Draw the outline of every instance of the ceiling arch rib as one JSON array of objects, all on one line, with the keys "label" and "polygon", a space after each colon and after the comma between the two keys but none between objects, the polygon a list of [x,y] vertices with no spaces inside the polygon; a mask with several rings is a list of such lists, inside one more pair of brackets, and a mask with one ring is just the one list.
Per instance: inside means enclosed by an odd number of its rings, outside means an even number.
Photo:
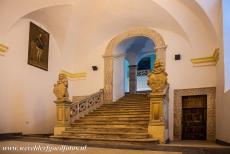
[{"label": "ceiling arch rib", "polygon": [[[211,30],[209,26],[207,26],[207,19],[205,23],[200,21],[200,20],[199,16],[195,13],[194,12],[198,11],[202,13],[203,12],[198,9],[202,9],[201,8],[196,6],[198,4],[194,3],[193,4],[197,10],[192,9],[191,9],[184,5],[184,1],[182,4],[182,0],[169,0],[171,1],[165,0],[160,0],[162,1],[155,0],[151,0],[158,4],[173,16],[181,26],[185,32],[189,39],[195,51],[196,50],[200,50],[204,49],[211,44],[215,47],[216,47],[216,39],[214,34],[213,36],[212,29]],[[200,37],[199,42],[197,39],[197,35],[201,36]],[[202,46],[204,47],[200,49],[196,48],[197,46],[201,47]]]},{"label": "ceiling arch rib", "polygon": [[35,21],[42,24],[43,25],[52,33],[60,49],[63,51],[66,35],[67,31],[69,27],[71,14],[72,14],[72,6],[70,5],[55,5],[57,6],[52,6],[43,8],[32,12],[24,16],[23,18],[27,18]]},{"label": "ceiling arch rib", "polygon": [[[200,19],[200,23],[201,21],[207,29],[212,33],[213,37],[214,37],[218,36],[216,34],[214,23],[213,24],[211,17],[210,19],[209,12],[204,7],[203,3],[201,3],[201,0],[193,0],[195,1],[187,0],[179,0],[180,2],[181,3],[196,15],[196,17]],[[212,2],[209,1],[204,4],[208,7],[210,7],[210,4],[212,7],[213,3],[215,6],[217,2],[216,0],[212,0]],[[203,1],[207,1],[208,0],[203,0]],[[213,10],[212,10],[213,12],[215,11]]]}]

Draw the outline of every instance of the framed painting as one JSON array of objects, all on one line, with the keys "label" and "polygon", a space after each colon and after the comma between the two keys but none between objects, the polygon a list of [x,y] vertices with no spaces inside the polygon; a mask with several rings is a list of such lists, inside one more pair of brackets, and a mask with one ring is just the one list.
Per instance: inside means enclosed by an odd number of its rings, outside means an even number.
[{"label": "framed painting", "polygon": [[29,40],[28,57],[28,64],[42,69],[48,71],[48,67],[49,49],[49,33],[44,30],[38,26],[31,22],[30,23],[29,36]]}]

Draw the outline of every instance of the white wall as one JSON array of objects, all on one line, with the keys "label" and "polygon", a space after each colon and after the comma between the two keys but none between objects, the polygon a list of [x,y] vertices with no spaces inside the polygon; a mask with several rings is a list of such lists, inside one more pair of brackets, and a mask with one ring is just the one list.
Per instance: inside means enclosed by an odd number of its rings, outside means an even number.
[{"label": "white wall", "polygon": [[[170,85],[170,90],[169,117],[169,121],[170,139],[173,139],[173,115],[174,93],[174,89],[200,88],[203,87],[216,87],[216,66],[200,67],[194,67],[190,60],[193,58],[199,57],[201,56],[198,51],[206,52],[209,56],[208,52],[213,53],[214,45],[204,46],[201,44],[196,46],[196,48],[201,50],[194,50],[187,40],[180,35],[172,32],[161,29],[154,29],[160,33],[168,46],[166,53],[166,70],[168,74],[168,81]],[[85,80],[80,81],[76,81],[76,87],[75,91],[81,92],[82,91],[87,91],[93,93],[93,88],[89,86],[93,86],[94,90],[101,88],[103,85],[103,70],[100,69],[101,73],[95,74],[91,78],[90,76]],[[122,96],[124,86],[123,82],[124,76],[124,65],[122,59],[115,59],[114,64],[114,90],[115,100]],[[86,66],[88,67],[92,62],[91,60],[98,65],[99,68],[104,68],[103,64],[104,65],[102,56],[109,41],[107,41],[98,47],[87,56],[92,58],[84,58],[85,54],[79,52],[79,56],[85,61],[81,61],[81,67]],[[174,54],[179,54],[177,53],[181,54],[181,61],[174,61]],[[98,84],[94,87],[93,84]],[[87,72],[90,73],[90,71]]]},{"label": "white wall", "polygon": [[115,101],[124,96],[125,92],[125,74],[124,70],[125,72],[124,65],[124,57],[122,56],[123,57],[118,57],[114,58],[113,67],[113,101]]},{"label": "white wall", "polygon": [[225,90],[229,90],[230,88],[230,43],[229,45],[230,37],[230,8],[229,10],[230,5],[230,1],[228,1],[224,0],[223,3],[223,35],[224,41],[223,39],[224,47],[224,64],[225,68],[224,66],[225,76]]},{"label": "white wall", "polygon": [[[60,20],[53,20],[51,15],[40,14],[44,22],[49,21],[50,25],[59,25],[59,28],[53,27],[55,32],[63,31],[67,32],[56,36],[62,37],[54,39],[60,42],[57,46],[51,34],[50,48],[49,71],[47,72],[31,66],[27,64],[28,42],[28,21],[25,20],[15,23],[19,18],[38,9],[59,4],[72,4],[71,0],[58,0],[56,3],[51,0],[46,1],[36,0],[32,2],[24,0],[19,4],[15,2],[4,0],[4,4],[0,6],[0,15],[2,23],[0,26],[0,41],[9,46],[9,50],[4,57],[0,57],[0,67],[2,80],[0,82],[0,98],[1,103],[0,114],[1,119],[0,124],[0,132],[9,132],[22,131],[26,133],[44,133],[51,132],[53,128],[55,116],[55,104],[53,104],[54,97],[52,93],[52,88],[57,79],[57,75],[60,68],[73,72],[86,72],[87,76],[85,80],[70,80],[70,85],[71,95],[87,95],[95,92],[104,87],[104,62],[103,55],[110,40],[121,33],[138,26],[151,27],[160,33],[168,46],[166,56],[166,69],[170,86],[170,105],[169,109],[170,115],[170,136],[172,140],[173,124],[173,93],[174,89],[191,88],[208,87],[216,85],[216,67],[212,66],[208,67],[193,67],[190,61],[193,58],[213,55],[214,48],[216,48],[216,39],[211,30],[209,23],[203,22],[197,13],[198,7],[193,10],[179,0],[145,0],[145,2],[138,0],[124,0],[109,1],[105,0],[91,1],[76,1],[73,5],[73,11],[71,15],[65,14],[70,17],[68,20],[61,16]],[[120,77],[114,82],[117,90],[113,91],[117,98],[122,96],[124,83],[122,86],[124,73],[121,69],[125,66],[117,59],[114,63],[114,74]],[[219,136],[223,138],[227,128],[223,122],[220,122]],[[178,61],[174,61],[174,54],[181,53],[182,60]],[[227,120],[229,116],[227,112],[222,112],[223,116],[218,117]],[[58,46],[63,47],[63,56],[60,58]],[[61,12],[55,12],[60,9],[53,9],[52,14],[56,14],[58,18]],[[98,66],[98,71],[92,71],[91,66],[94,65]],[[68,22],[72,22],[68,25],[60,26],[62,22]],[[40,17],[38,13],[35,17]],[[219,66],[220,70],[224,66]],[[7,31],[12,27],[10,32]],[[29,120],[29,124],[25,123]]]},{"label": "white wall", "polygon": [[[0,56],[0,68],[1,72],[0,91],[0,107],[0,133],[16,132],[31,133],[29,134],[37,133],[51,133],[53,129],[55,121],[55,104],[53,103],[54,97],[52,90],[53,86],[57,79],[57,75],[60,69],[59,63],[60,61],[60,56],[59,51],[52,35],[50,35],[49,56],[49,71],[45,71],[27,64],[28,51],[29,31],[29,20],[22,19],[13,26],[5,38],[6,42],[9,46],[9,50],[6,52],[5,56]],[[37,24],[45,29],[46,29],[43,25]]]},{"label": "white wall", "polygon": [[[217,101],[216,107],[217,117],[216,119],[217,123],[216,138],[223,141],[230,143],[230,122],[229,124],[230,118],[230,111],[229,113],[230,105],[230,97],[229,82],[230,78],[229,73],[230,68],[229,66],[230,52],[229,39],[230,41],[229,34],[229,28],[230,24],[229,22],[230,12],[229,10],[230,4],[229,0],[223,0],[223,12],[224,10],[223,18],[224,22],[220,20],[219,22],[224,24],[221,25],[219,30],[221,35],[220,34],[219,42],[221,49],[219,61],[217,65],[217,75],[216,73],[217,79],[217,96],[216,103]],[[222,20],[222,14],[220,13],[219,15]]]},{"label": "white wall", "polygon": [[[196,53],[186,40],[179,35],[168,31],[158,29],[157,31],[162,35],[168,47],[166,51],[166,71],[168,74],[168,81],[170,85],[169,94],[169,133],[170,139],[173,139],[173,117],[174,94],[174,90],[177,89],[202,88],[200,87],[215,87],[216,83],[216,68],[215,66],[203,67],[193,67],[192,62],[191,64],[191,59],[195,57],[197,57],[193,54]],[[181,60],[177,61],[174,60],[174,55],[176,54],[181,54]],[[213,48],[209,46],[201,47],[197,46],[196,48],[202,48],[200,49],[206,48],[206,51],[209,51],[213,49]]]}]

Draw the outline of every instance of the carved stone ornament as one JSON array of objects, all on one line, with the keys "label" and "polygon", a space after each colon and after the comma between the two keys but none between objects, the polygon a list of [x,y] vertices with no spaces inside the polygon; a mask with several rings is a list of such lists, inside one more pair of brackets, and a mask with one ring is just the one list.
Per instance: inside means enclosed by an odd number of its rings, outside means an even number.
[{"label": "carved stone ornament", "polygon": [[59,73],[59,78],[56,84],[54,84],[54,87],[53,91],[55,95],[56,96],[58,101],[65,101],[69,100],[68,86],[68,82],[67,78],[65,74],[61,73],[60,75]]},{"label": "carved stone ornament", "polygon": [[163,92],[163,91],[165,88],[167,84],[167,73],[166,73],[162,64],[157,58],[154,65],[154,70],[148,74],[148,79],[147,83],[150,88],[152,89],[152,93],[159,92]]}]

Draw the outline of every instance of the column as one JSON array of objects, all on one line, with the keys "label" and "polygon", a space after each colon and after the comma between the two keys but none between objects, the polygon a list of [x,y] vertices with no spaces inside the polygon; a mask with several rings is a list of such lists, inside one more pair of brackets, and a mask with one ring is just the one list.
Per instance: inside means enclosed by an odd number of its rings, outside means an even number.
[{"label": "column", "polygon": [[130,65],[129,68],[129,91],[131,94],[135,94],[136,93],[137,85],[136,77],[137,71],[137,65]]}]

